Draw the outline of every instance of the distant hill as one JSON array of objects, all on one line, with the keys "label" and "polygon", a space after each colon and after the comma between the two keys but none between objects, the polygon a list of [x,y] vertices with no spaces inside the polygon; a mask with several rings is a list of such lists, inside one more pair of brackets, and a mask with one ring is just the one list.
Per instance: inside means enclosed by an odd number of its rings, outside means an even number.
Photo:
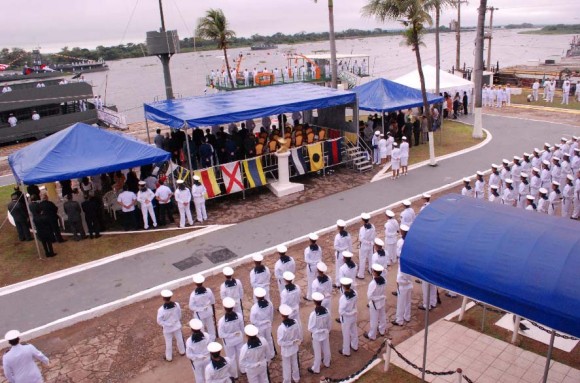
[{"label": "distant hill", "polygon": [[504,26],[503,28],[506,29],[526,29],[535,28],[535,26],[533,24],[529,23],[524,23],[520,24],[509,24]]},{"label": "distant hill", "polygon": [[580,34],[580,24],[568,24],[570,25],[562,24],[558,24],[556,25],[549,25],[537,30],[518,32],[521,34],[531,34],[550,35],[573,34]]}]

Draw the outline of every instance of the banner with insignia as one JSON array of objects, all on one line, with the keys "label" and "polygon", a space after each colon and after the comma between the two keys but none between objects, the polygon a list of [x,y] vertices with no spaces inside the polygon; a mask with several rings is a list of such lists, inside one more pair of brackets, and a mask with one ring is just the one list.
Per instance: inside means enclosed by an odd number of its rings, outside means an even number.
[{"label": "banner with insignia", "polygon": [[240,161],[230,162],[231,163],[222,164],[220,167],[222,174],[223,179],[227,194],[243,191],[244,189],[240,167]]},{"label": "banner with insignia", "polygon": [[304,158],[303,149],[303,147],[300,147],[296,148],[292,148],[291,151],[291,160],[298,174],[302,175],[306,173],[308,171],[308,167]]},{"label": "banner with insignia", "polygon": [[220,189],[215,175],[214,168],[206,168],[208,169],[195,170],[193,173],[201,178],[201,182],[207,190],[207,194],[206,198],[213,198],[222,193]]},{"label": "banner with insignia", "polygon": [[244,175],[248,181],[250,188],[252,188],[266,185],[266,178],[264,174],[260,157],[251,159],[243,160]]},{"label": "banner with insignia", "polygon": [[322,143],[316,143],[314,144],[307,145],[307,148],[310,161],[310,171],[313,172],[321,170],[324,168],[324,159],[322,153]]},{"label": "banner with insignia", "polygon": [[339,164],[342,162],[342,138],[330,140],[324,142],[324,151],[328,162],[327,165],[328,166]]}]

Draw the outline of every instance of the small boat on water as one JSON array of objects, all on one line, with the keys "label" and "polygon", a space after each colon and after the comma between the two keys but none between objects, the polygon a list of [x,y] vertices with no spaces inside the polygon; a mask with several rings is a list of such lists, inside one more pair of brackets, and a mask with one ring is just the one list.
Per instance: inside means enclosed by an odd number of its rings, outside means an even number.
[{"label": "small boat on water", "polygon": [[269,43],[259,43],[261,44],[256,44],[251,46],[251,50],[266,50],[277,49],[278,47],[277,45]]},{"label": "small boat on water", "polygon": [[570,44],[570,49],[567,50],[566,55],[567,58],[572,57],[576,57],[580,56],[580,35],[576,35],[578,36],[574,36]]}]

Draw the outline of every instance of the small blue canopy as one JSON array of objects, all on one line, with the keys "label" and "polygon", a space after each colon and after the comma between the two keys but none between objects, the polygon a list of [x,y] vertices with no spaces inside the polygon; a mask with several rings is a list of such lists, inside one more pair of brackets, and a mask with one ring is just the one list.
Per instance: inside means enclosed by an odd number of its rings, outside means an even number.
[{"label": "small blue canopy", "polygon": [[144,104],[145,118],[174,128],[208,126],[224,124],[285,113],[331,107],[356,103],[356,93],[303,83],[294,83],[277,86],[272,86],[227,92],[221,92],[211,95],[161,101],[149,104]]},{"label": "small blue canopy", "polygon": [[[359,109],[368,111],[383,112],[388,112],[423,106],[422,94],[420,90],[396,83],[383,78],[380,78],[354,88],[353,91],[357,93],[359,101]],[[434,94],[428,93],[427,98],[429,104],[444,102],[442,97]]]},{"label": "small blue canopy", "polygon": [[576,337],[580,337],[580,237],[577,222],[557,217],[514,208],[449,193],[429,205],[418,215],[406,237],[401,256],[401,271],[442,287],[506,310]]},{"label": "small blue canopy", "polygon": [[26,184],[37,184],[65,180],[104,173],[152,163],[167,161],[170,157],[170,153],[136,140],[128,136],[111,132],[82,123],[77,123],[69,127],[17,151],[8,157],[9,164],[17,181]]}]

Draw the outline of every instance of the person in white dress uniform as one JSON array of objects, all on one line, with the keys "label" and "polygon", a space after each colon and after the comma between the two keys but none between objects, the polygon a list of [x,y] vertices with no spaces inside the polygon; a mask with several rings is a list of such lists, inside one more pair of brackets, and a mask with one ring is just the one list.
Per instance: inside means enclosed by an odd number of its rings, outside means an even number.
[{"label": "person in white dress uniform", "polygon": [[312,296],[316,306],[309,316],[308,325],[308,330],[312,335],[312,344],[314,357],[313,362],[313,366],[308,368],[307,371],[313,374],[320,374],[321,363],[327,368],[330,368],[331,358],[329,335],[331,330],[331,312],[323,306],[324,295],[315,291]]},{"label": "person in white dress uniform", "polygon": [[40,351],[34,346],[30,344],[20,343],[20,339],[21,333],[17,330],[11,330],[6,333],[4,338],[11,347],[4,354],[2,359],[4,374],[9,383],[42,383],[43,379],[40,371],[36,363],[37,360],[47,366],[49,365],[49,359]]},{"label": "person in white dress uniform", "polygon": [[275,349],[272,333],[272,327],[274,311],[272,303],[266,297],[266,290],[260,287],[254,288],[254,296],[256,297],[256,301],[250,311],[250,322],[258,328],[260,336],[264,338],[269,344],[270,360],[274,358],[276,354],[276,347]]},{"label": "person in white dress uniform", "polygon": [[310,244],[305,248],[304,253],[304,257],[306,265],[307,285],[307,290],[305,298],[307,300],[312,300],[312,284],[318,273],[317,268],[317,264],[322,261],[322,248],[316,243],[318,239],[318,235],[314,233],[310,233],[309,236]]},{"label": "person in white dress uniform", "polygon": [[200,382],[205,383],[205,369],[210,361],[210,355],[207,347],[211,341],[211,336],[206,332],[202,332],[203,324],[199,319],[195,318],[189,322],[189,325],[192,330],[192,335],[186,339],[186,356],[191,362],[192,367],[196,383]]},{"label": "person in white dress uniform", "polygon": [[157,323],[162,327],[165,340],[165,360],[171,363],[173,354],[173,338],[175,338],[180,355],[185,355],[185,346],[181,329],[181,321],[182,313],[179,303],[170,301],[173,294],[171,290],[162,290],[161,294],[164,304],[158,309],[157,318]]},{"label": "person in white dress uniform", "polygon": [[237,375],[234,370],[234,362],[230,357],[221,357],[222,345],[216,342],[211,342],[207,348],[210,354],[210,361],[206,367],[205,372],[205,383],[231,383],[232,379]]}]

